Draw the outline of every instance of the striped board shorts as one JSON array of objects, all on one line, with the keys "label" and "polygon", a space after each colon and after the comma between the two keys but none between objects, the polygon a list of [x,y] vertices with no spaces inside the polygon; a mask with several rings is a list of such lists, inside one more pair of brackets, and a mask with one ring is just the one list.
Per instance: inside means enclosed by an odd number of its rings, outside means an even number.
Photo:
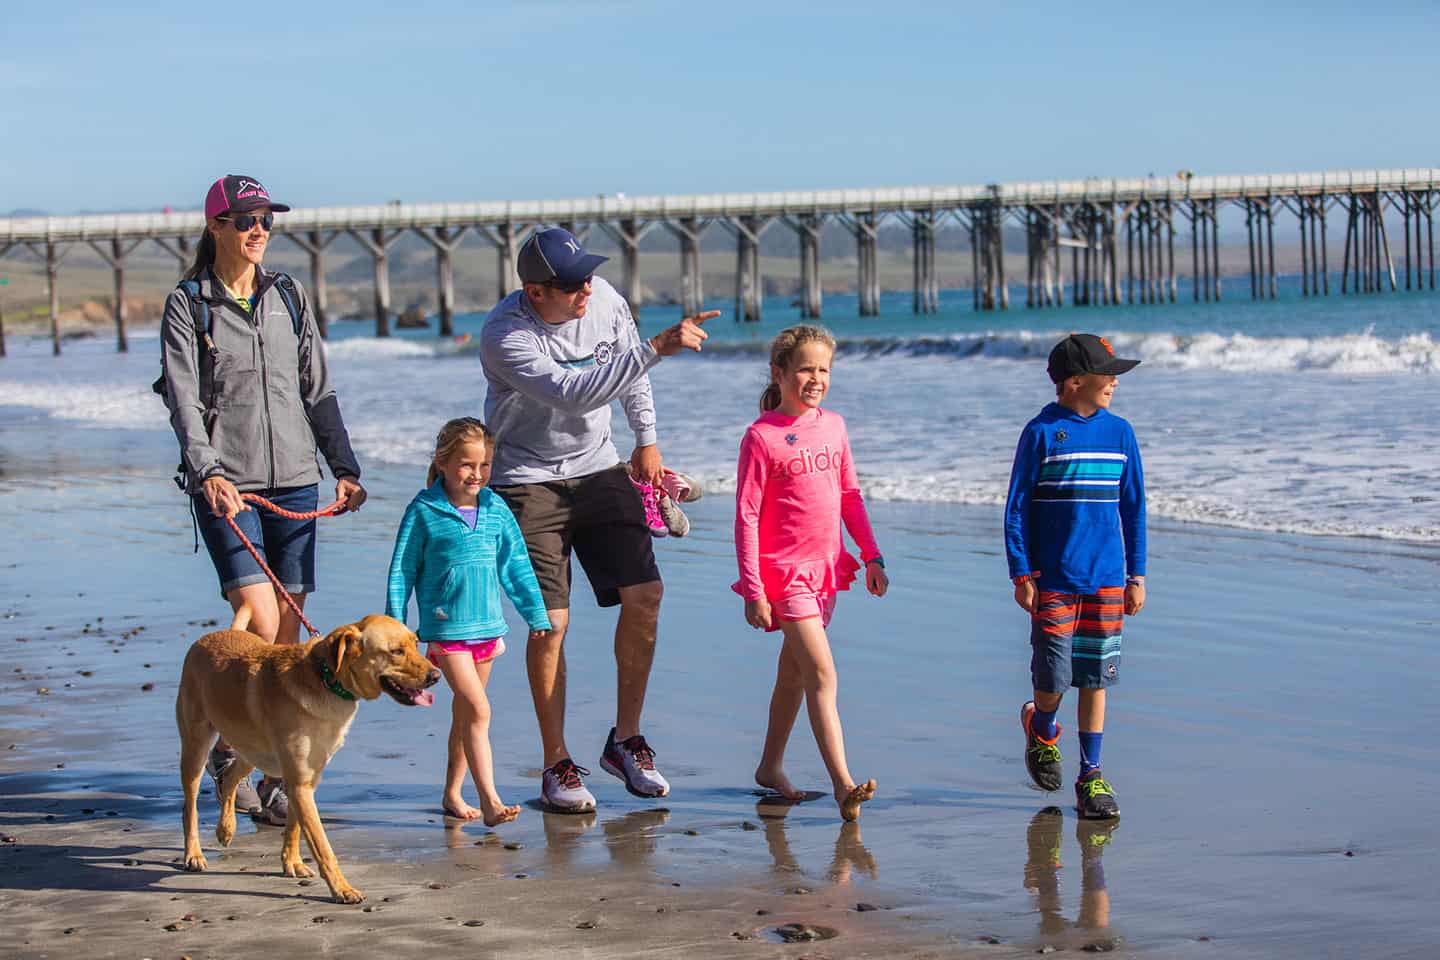
[{"label": "striped board shorts", "polygon": [[1062,693],[1067,687],[1104,688],[1117,682],[1120,663],[1124,601],[1124,586],[1101,587],[1093,594],[1076,594],[1048,591],[1040,591],[1037,612],[1032,617],[1031,641],[1032,647],[1031,675],[1034,688],[1041,692]]}]

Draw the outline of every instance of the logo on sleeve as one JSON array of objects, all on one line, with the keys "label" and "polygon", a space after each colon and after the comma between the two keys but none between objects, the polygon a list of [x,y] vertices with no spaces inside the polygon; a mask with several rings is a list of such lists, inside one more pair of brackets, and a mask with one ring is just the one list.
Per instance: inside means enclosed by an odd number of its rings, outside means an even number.
[{"label": "logo on sleeve", "polygon": [[601,342],[597,344],[594,350],[594,358],[596,363],[600,365],[604,365],[609,363],[613,359],[616,347],[615,342],[612,341],[608,342]]}]

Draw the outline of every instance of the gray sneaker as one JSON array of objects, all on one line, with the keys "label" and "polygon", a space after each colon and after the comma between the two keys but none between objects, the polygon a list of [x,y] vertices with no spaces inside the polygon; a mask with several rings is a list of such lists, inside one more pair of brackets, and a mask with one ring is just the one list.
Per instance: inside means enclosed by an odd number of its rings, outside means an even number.
[{"label": "gray sneaker", "polygon": [[[220,780],[227,769],[238,760],[237,755],[232,748],[220,749],[218,745],[211,750],[205,768],[214,780],[217,803],[219,798]],[[252,813],[261,809],[262,805],[256,789],[247,775],[237,786],[235,797],[235,807],[238,812]]]},{"label": "gray sneaker", "polygon": [[288,797],[285,792],[283,779],[262,779],[258,791],[261,800],[260,809],[253,815],[256,820],[278,826],[286,825],[288,818]]},{"label": "gray sneaker", "polygon": [[584,785],[582,777],[589,775],[590,771],[577,765],[569,758],[564,758],[542,772],[542,802],[549,811],[564,813],[579,813],[595,811],[596,806],[595,798]]},{"label": "gray sneaker", "polygon": [[670,535],[677,537],[683,537],[687,535],[690,529],[690,523],[687,516],[680,508],[675,498],[664,494],[657,496],[657,504],[660,515]]},{"label": "gray sneaker", "polygon": [[636,796],[651,799],[667,796],[670,790],[669,784],[654,766],[654,753],[643,736],[639,734],[617,743],[614,739],[616,729],[612,727],[606,738],[606,743],[600,762],[603,770],[623,780],[627,791]]}]

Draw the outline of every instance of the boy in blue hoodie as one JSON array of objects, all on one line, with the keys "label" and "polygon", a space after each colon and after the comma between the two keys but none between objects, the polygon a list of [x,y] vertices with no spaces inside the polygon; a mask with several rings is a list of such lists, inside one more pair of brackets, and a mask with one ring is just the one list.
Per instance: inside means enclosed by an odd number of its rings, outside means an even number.
[{"label": "boy in blue hoodie", "polygon": [[1084,819],[1105,819],[1120,815],[1116,795],[1099,770],[1107,688],[1118,680],[1123,615],[1137,615],[1145,603],[1145,497],[1140,452],[1130,423],[1108,411],[1118,377],[1140,362],[1116,357],[1108,341],[1090,334],[1072,334],[1052,349],[1047,367],[1058,397],[1025,426],[1020,438],[1011,475],[1005,515],[1006,550],[1016,603],[1031,615],[1033,698],[1021,707],[1027,773],[1041,790],[1058,791],[1062,780],[1059,725],[1054,721],[1065,689],[1079,687],[1080,775],[1075,784],[1077,813]]}]

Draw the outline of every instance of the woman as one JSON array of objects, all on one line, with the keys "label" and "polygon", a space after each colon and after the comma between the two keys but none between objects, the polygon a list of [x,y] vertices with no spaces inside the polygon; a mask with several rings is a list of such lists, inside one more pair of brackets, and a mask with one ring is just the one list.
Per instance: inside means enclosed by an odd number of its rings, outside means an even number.
[{"label": "woman", "polygon": [[[271,643],[298,642],[300,622],[224,519],[233,518],[266,561],[299,608],[314,588],[315,520],[291,521],[265,510],[251,510],[240,493],[254,492],[293,512],[315,511],[318,503],[317,445],[336,480],[335,497],[356,511],[367,497],[326,367],[324,353],[303,289],[286,275],[266,272],[261,265],[275,214],[286,212],[254,178],[228,174],[212,184],[205,201],[206,226],[186,281],[167,300],[162,323],[162,359],[166,403],[182,452],[182,464],[196,520],[219,578],[220,590],[241,623]],[[279,780],[262,780],[258,794],[246,779],[237,792],[237,808],[251,810],[273,823],[284,823],[289,804]],[[222,740],[212,752],[208,768],[217,781],[236,755]]]}]

